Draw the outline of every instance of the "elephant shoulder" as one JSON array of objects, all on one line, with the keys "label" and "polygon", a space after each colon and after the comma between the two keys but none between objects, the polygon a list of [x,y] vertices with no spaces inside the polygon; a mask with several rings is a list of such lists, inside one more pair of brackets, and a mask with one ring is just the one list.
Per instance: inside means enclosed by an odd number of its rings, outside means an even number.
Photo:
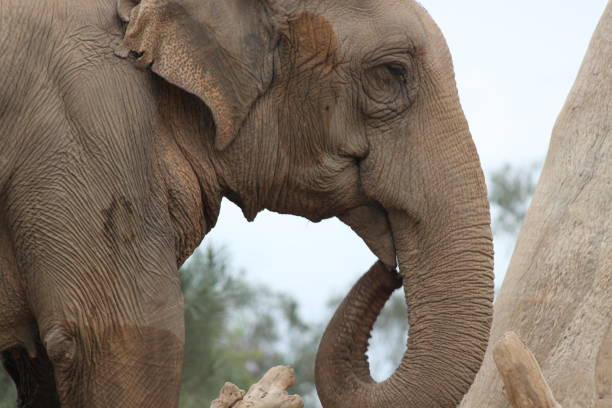
[{"label": "elephant shoulder", "polygon": [[113,43],[119,41],[122,36],[121,24],[116,14],[114,2],[110,0],[104,0],[105,6],[101,6],[99,0],[0,0],[0,53],[3,57],[0,61],[0,67],[6,71],[9,65],[22,72],[35,69],[40,77],[46,73],[52,75],[63,69],[68,65],[83,64],[95,64],[100,57],[113,62]]},{"label": "elephant shoulder", "polygon": [[119,88],[129,91],[148,86],[150,76],[134,68],[129,62],[114,56],[114,46],[122,37],[120,22],[116,14],[115,3],[110,0],[0,0],[0,89],[0,101],[6,108],[3,113],[12,117],[17,112],[33,108],[38,104],[65,110],[67,115],[78,115],[86,102],[92,105],[99,105],[105,101],[100,95],[113,94]]}]

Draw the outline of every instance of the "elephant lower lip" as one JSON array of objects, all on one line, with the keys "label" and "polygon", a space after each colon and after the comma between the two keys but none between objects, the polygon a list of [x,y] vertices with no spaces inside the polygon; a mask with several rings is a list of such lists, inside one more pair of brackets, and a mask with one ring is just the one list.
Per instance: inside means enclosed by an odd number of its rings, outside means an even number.
[{"label": "elephant lower lip", "polygon": [[387,213],[383,207],[377,204],[355,207],[338,217],[341,220],[354,230],[364,241],[369,248],[380,260],[390,270],[397,268],[396,250]]}]

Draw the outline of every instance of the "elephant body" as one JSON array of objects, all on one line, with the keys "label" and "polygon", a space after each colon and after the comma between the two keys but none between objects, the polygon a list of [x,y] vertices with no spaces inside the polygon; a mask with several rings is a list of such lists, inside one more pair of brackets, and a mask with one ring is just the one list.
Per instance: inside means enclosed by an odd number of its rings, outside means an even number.
[{"label": "elephant body", "polygon": [[[201,240],[207,228],[198,180],[175,141],[164,130],[157,102],[164,91],[155,77],[114,56],[113,44],[121,40],[122,32],[113,1],[45,1],[3,1],[1,5],[0,49],[0,99],[3,112],[0,116],[0,187],[2,192],[0,290],[9,294],[0,298],[0,345],[5,362],[17,384],[22,406],[28,406],[30,397],[46,408],[55,395],[41,396],[21,384],[41,381],[30,370],[22,369],[24,359],[36,362],[50,358],[58,371],[72,363],[64,356],[75,348],[89,348],[85,340],[78,344],[66,340],[64,332],[77,333],[91,345],[102,331],[109,331],[92,352],[105,356],[96,363],[99,380],[111,382],[123,375],[133,389],[117,389],[105,397],[105,406],[126,406],[124,401],[134,400],[133,406],[172,406],[177,399],[184,338],[180,286],[177,267]],[[120,371],[104,367],[101,360],[125,359],[129,349],[134,358],[169,359],[172,369],[140,378],[140,368],[123,365]],[[66,384],[58,388],[65,401],[72,400],[71,406],[90,406]],[[166,381],[175,382],[175,392],[164,396]],[[33,359],[15,350],[26,347]],[[115,343],[122,349],[100,350]],[[96,281],[100,287],[82,287]],[[54,379],[52,371],[43,378]]]},{"label": "elephant body", "polygon": [[[79,0],[0,0],[0,349],[4,366],[16,383],[21,407],[177,406],[184,345],[183,304],[178,268],[215,224],[223,196],[238,204],[250,221],[263,209],[303,216],[315,222],[336,215],[359,234],[381,261],[366,277],[376,284],[356,286],[335,316],[322,343],[317,371],[319,393],[326,408],[343,406],[348,390],[354,389],[352,407],[392,406],[448,406],[462,397],[481,363],[490,324],[492,288],[492,252],[486,191],[477,155],[459,104],[450,57],[444,39],[425,11],[413,2],[371,2],[355,8],[350,1],[313,3],[293,0]],[[380,387],[371,381],[361,352],[375,314],[355,322],[354,307],[376,309],[403,280],[410,308],[411,334],[408,353],[397,373]],[[397,258],[402,280],[394,275]]]}]

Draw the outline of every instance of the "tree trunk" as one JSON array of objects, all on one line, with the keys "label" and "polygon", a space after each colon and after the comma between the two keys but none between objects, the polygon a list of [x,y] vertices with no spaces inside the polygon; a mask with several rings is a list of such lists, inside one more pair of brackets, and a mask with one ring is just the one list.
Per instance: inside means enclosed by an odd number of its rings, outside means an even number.
[{"label": "tree trunk", "polygon": [[534,354],[559,404],[564,407],[612,408],[612,143],[611,136],[612,114],[612,3],[609,2],[591,43],[575,84],[556,123],[544,169],[531,206],[525,219],[511,263],[500,293],[496,300],[491,339],[483,365],[472,387],[462,403],[461,408],[504,408],[509,406],[502,393],[502,382],[494,364],[492,346],[508,331],[515,331]]}]

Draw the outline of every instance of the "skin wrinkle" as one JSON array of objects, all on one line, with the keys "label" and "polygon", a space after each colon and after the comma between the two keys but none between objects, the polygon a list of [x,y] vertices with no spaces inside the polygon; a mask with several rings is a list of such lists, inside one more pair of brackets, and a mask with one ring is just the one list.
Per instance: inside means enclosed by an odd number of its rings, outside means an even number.
[{"label": "skin wrinkle", "polygon": [[[197,99],[190,95],[180,96],[176,89],[160,82],[158,101],[160,116],[168,126],[162,128],[160,142],[165,155],[169,155],[174,158],[164,167],[163,171],[170,175],[169,183],[179,190],[190,191],[186,197],[178,198],[177,203],[170,200],[168,204],[174,208],[181,207],[187,210],[186,217],[179,220],[179,228],[185,232],[178,240],[192,243],[181,251],[191,252],[199,242],[193,242],[193,238],[197,240],[214,226],[219,213],[221,197],[220,187],[225,182],[216,175],[223,174],[222,169],[208,159],[210,152],[201,145],[200,138],[213,138],[213,129],[207,124],[203,123],[209,116]],[[193,220],[202,219],[201,230],[193,229]],[[164,137],[170,137],[172,142],[163,142]],[[184,200],[189,200],[193,204],[187,205]],[[213,166],[214,171],[204,171]],[[194,177],[198,183],[193,183]]]}]

